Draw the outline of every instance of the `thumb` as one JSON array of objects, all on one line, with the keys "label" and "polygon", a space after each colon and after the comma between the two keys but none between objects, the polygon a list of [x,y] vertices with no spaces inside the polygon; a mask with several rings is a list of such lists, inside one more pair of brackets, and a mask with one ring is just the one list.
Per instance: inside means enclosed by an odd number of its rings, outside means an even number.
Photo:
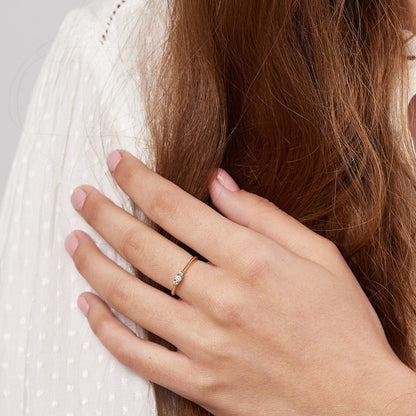
[{"label": "thumb", "polygon": [[235,181],[223,168],[219,168],[213,178],[208,187],[212,201],[222,214],[234,222],[264,234],[267,228],[266,225],[270,226],[270,224],[265,224],[270,222],[272,215],[275,222],[276,220],[275,215],[278,208],[268,200],[250,192],[240,189]]},{"label": "thumb", "polygon": [[316,233],[279,208],[267,199],[239,188],[237,184],[227,172],[223,168],[219,168],[208,186],[212,202],[222,214],[232,221],[255,231],[273,240],[281,245],[303,257],[316,260],[327,253],[328,249],[334,249],[334,245],[331,241]]}]

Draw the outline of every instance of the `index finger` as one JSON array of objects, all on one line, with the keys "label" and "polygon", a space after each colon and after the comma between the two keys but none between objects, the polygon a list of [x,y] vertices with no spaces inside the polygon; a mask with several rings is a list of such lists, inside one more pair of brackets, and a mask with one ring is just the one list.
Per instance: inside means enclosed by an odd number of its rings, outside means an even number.
[{"label": "index finger", "polygon": [[[257,233],[231,221],[195,197],[185,191],[177,185],[153,171],[127,151],[117,150],[108,155],[108,164],[116,180],[120,186],[142,210],[148,218],[156,223],[173,236],[198,252],[212,263],[221,267],[227,265],[237,256],[241,257],[241,248],[244,243],[252,240]],[[116,154],[120,154],[121,158]]]}]

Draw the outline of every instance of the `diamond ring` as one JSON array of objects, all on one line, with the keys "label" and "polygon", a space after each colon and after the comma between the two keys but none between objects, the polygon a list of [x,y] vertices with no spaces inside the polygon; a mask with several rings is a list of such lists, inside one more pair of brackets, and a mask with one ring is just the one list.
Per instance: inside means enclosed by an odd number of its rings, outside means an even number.
[{"label": "diamond ring", "polygon": [[182,270],[178,272],[173,281],[173,285],[171,291],[171,295],[174,296],[176,291],[177,286],[182,282],[184,275],[185,272],[195,260],[199,259],[197,258],[199,257],[195,256],[191,258],[187,264]]}]

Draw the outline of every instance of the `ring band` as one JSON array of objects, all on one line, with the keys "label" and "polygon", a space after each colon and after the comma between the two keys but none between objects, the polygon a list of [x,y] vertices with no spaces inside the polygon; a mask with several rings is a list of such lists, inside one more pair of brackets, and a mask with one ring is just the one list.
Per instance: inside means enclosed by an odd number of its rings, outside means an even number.
[{"label": "ring band", "polygon": [[186,271],[194,261],[198,259],[198,258],[199,257],[195,256],[191,258],[187,264],[182,270],[178,272],[173,281],[173,285],[171,291],[171,295],[174,296],[176,291],[177,286],[182,282],[184,275],[184,274]]}]

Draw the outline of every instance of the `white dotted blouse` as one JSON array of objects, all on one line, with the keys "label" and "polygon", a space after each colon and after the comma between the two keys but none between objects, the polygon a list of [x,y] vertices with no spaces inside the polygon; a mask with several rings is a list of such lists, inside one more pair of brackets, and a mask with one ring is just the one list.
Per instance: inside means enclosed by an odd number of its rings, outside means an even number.
[{"label": "white dotted blouse", "polygon": [[[94,291],[77,271],[64,246],[64,239],[73,229],[82,229],[90,234],[104,253],[128,271],[133,269],[73,210],[69,197],[76,186],[86,183],[94,186],[128,212],[133,213],[133,205],[108,172],[106,157],[110,151],[119,148],[126,149],[147,163],[148,159],[147,143],[149,133],[146,127],[138,80],[132,74],[137,52],[126,42],[128,34],[138,25],[147,33],[147,43],[155,30],[162,30],[162,20],[156,16],[149,17],[150,10],[142,0],[95,0],[69,12],[63,21],[46,57],[35,85],[0,210],[0,416],[34,415],[91,416],[123,415],[146,416],[156,415],[153,392],[149,382],[118,362],[102,345],[89,328],[88,323],[76,305],[78,295],[84,291]],[[120,320],[141,336],[141,329],[116,312]]]}]

